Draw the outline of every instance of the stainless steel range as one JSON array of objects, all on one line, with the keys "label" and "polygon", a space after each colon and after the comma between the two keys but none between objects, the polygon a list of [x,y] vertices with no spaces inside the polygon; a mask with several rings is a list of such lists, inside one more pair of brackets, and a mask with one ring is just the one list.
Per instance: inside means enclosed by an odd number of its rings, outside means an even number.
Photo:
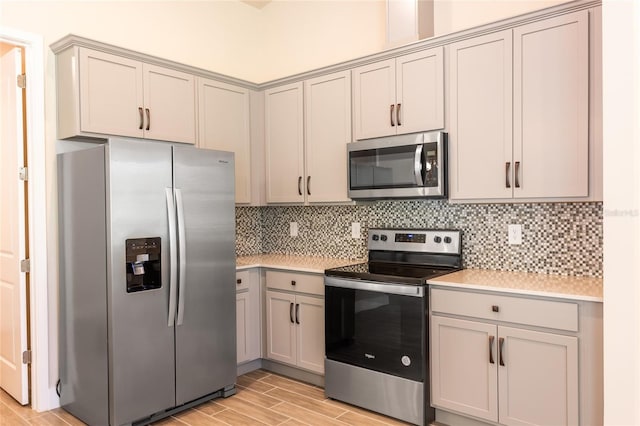
[{"label": "stainless steel range", "polygon": [[392,229],[370,229],[368,236],[369,261],[365,263],[325,270],[325,394],[329,397],[419,425],[424,425],[436,419],[429,397],[428,306],[427,280],[462,268],[461,244],[461,232],[456,230]]}]

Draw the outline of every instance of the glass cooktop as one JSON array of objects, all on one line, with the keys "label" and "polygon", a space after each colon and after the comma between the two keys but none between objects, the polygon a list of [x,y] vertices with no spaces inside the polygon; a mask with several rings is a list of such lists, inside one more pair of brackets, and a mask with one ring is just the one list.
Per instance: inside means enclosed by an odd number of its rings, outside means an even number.
[{"label": "glass cooktop", "polygon": [[399,283],[417,285],[425,285],[429,279],[459,270],[459,268],[453,268],[449,267],[441,268],[428,265],[416,265],[387,262],[369,262],[329,269],[325,270],[325,276],[331,276],[380,282]]}]

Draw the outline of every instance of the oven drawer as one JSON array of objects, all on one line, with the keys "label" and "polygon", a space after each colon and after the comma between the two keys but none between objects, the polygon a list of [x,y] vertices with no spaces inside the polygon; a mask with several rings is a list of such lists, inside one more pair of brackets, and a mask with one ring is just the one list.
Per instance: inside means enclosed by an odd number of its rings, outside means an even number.
[{"label": "oven drawer", "polygon": [[293,291],[302,293],[306,293],[324,296],[324,275],[308,274],[266,270],[266,284],[267,288]]},{"label": "oven drawer", "polygon": [[577,303],[535,299],[523,297],[507,296],[494,294],[469,292],[436,288],[431,288],[430,299],[432,313],[441,313],[493,320],[577,332],[578,328],[578,307]]}]

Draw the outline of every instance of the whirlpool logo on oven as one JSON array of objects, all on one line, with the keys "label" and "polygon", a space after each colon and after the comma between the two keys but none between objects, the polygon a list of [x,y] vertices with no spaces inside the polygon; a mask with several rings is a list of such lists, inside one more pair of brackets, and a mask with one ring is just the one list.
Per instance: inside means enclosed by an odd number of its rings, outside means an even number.
[{"label": "whirlpool logo on oven", "polygon": [[367,353],[364,354],[365,358],[370,359],[375,359],[375,355]]}]

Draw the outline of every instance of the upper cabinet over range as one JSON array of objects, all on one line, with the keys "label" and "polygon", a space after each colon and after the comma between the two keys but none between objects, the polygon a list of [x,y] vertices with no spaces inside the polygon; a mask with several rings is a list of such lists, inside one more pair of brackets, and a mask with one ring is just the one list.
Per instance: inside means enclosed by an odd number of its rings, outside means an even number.
[{"label": "upper cabinet over range", "polygon": [[352,70],[353,79],[354,123],[353,138],[358,140],[400,134],[411,133],[444,128],[444,108],[443,47],[438,47],[358,67]]},{"label": "upper cabinet over range", "polygon": [[56,59],[58,139],[78,137],[95,137],[102,138],[112,135],[145,138],[188,143],[196,143],[196,122],[195,77],[186,73],[83,47],[71,46],[58,54]]}]

